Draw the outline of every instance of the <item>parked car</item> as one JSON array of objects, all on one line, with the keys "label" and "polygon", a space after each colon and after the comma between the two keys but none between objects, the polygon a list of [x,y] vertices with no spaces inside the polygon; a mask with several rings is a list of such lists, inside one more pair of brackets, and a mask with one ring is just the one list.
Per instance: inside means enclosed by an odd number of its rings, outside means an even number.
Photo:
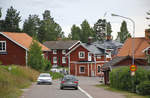
[{"label": "parked car", "polygon": [[62,79],[61,78],[60,89],[69,88],[75,88],[77,91],[78,87],[78,81],[75,76],[71,75],[65,75]]},{"label": "parked car", "polygon": [[52,70],[50,71],[55,72],[59,72],[61,71],[57,68],[54,67],[50,69]]},{"label": "parked car", "polygon": [[46,83],[50,84],[51,86],[52,82],[52,78],[49,73],[41,73],[38,78],[37,80],[37,84]]}]

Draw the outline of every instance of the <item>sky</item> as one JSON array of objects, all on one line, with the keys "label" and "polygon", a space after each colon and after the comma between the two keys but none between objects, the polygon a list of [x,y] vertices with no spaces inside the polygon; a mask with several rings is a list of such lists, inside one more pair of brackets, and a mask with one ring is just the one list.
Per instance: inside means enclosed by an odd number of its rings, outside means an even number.
[{"label": "sky", "polygon": [[[150,0],[0,0],[0,6],[2,9],[2,19],[4,19],[6,14],[7,9],[11,6],[12,6],[20,12],[21,17],[22,21],[20,24],[21,28],[22,27],[24,20],[28,18],[29,14],[37,14],[42,20],[42,14],[45,10],[49,10],[51,11],[51,15],[57,23],[61,26],[63,31],[64,31],[66,36],[70,33],[70,30],[73,24],[75,24],[78,26],[86,19],[89,23],[91,27],[95,24],[97,20],[101,18],[105,19],[111,23],[112,27],[112,34],[115,39],[117,35],[117,34],[120,30],[121,23],[124,19],[127,23],[129,32],[130,32],[132,36],[133,32],[133,25],[131,21],[120,17],[115,17],[111,16],[112,13],[131,18],[135,23],[135,36],[137,37],[141,37],[145,36],[144,34],[144,30],[148,28],[148,24],[150,24],[150,20],[146,20],[147,15],[146,12],[150,11]],[[103,14],[107,13],[105,16]]]}]

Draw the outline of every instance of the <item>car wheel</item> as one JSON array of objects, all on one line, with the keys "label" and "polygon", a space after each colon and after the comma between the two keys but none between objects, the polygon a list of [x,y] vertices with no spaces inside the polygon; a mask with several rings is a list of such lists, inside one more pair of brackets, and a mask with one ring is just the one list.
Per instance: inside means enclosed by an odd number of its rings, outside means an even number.
[{"label": "car wheel", "polygon": [[38,82],[37,85],[40,85],[40,82]]},{"label": "car wheel", "polygon": [[63,87],[60,87],[61,90],[63,90]]},{"label": "car wheel", "polygon": [[78,90],[78,87],[75,87],[75,90]]},{"label": "car wheel", "polygon": [[49,84],[50,85],[52,85],[51,81]]}]

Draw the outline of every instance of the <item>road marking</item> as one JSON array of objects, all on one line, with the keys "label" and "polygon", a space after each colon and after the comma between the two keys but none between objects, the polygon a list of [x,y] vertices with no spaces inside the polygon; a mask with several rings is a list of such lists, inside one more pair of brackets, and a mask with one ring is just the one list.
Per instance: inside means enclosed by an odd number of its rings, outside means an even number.
[{"label": "road marking", "polygon": [[87,98],[93,98],[93,97],[80,87],[78,85],[79,90],[85,94],[87,96],[89,97]]}]

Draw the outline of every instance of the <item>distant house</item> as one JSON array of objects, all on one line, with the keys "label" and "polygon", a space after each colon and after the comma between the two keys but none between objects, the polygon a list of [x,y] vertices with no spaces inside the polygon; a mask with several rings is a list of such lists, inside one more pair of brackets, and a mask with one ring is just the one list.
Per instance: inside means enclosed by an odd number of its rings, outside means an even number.
[{"label": "distant house", "polygon": [[52,67],[57,67],[59,66],[64,67],[68,67],[68,58],[65,56],[68,51],[69,51],[77,45],[81,43],[80,41],[76,40],[68,40],[62,41],[64,40],[60,40],[56,41],[47,41],[43,43],[45,46],[52,50],[49,54],[49,60],[50,60],[52,65],[54,66]]},{"label": "distant house", "polygon": [[[27,65],[28,60],[27,62],[28,51],[30,46],[32,42],[32,37],[31,37],[25,33],[21,33],[9,32],[0,32],[0,63],[1,61],[3,65],[8,65],[12,64],[21,65]],[[49,49],[43,45],[39,43],[39,44],[42,48],[43,53],[46,58],[48,58],[48,52],[51,50]]]},{"label": "distant house", "polygon": [[[114,58],[110,61],[104,64],[103,69],[104,72],[107,72],[107,76],[104,76],[107,78],[105,79],[107,83],[109,81],[109,77],[108,75],[110,74],[108,74],[111,69],[114,68],[121,66],[130,66],[132,65],[133,53],[133,43],[132,45],[133,38],[128,38],[125,42],[123,46],[120,50],[116,57]],[[147,67],[148,63],[148,56],[146,55],[150,55],[150,30],[145,30],[145,37],[138,37],[134,38],[134,64],[137,66],[142,66],[149,69],[148,65]]]},{"label": "distant house", "polygon": [[69,62],[69,66],[70,74],[78,76],[103,76],[103,71],[102,73],[101,69],[103,65],[103,64],[109,61],[114,57],[115,57],[118,51],[122,46],[122,44],[118,42],[111,40],[107,40],[103,42],[98,42],[100,41],[95,42],[91,42],[90,39],[88,43],[81,43],[79,44],[66,54],[68,56]]}]

